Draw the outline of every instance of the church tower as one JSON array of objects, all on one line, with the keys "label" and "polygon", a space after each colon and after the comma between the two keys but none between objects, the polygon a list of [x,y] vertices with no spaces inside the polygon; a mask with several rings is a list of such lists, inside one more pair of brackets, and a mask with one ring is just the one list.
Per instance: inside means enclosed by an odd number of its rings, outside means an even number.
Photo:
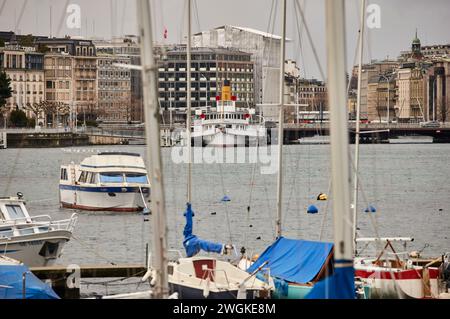
[{"label": "church tower", "polygon": [[422,57],[421,48],[421,44],[420,40],[417,36],[417,28],[416,30],[415,37],[412,42],[411,51],[412,55],[410,56],[414,59],[421,59]]}]

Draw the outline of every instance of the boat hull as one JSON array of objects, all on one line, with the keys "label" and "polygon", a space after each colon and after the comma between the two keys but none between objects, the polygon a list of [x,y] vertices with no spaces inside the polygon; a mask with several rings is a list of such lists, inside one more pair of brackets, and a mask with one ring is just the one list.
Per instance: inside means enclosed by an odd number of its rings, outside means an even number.
[{"label": "boat hull", "polygon": [[224,147],[245,146],[245,136],[243,135],[236,135],[227,133],[219,132],[213,135],[203,137],[204,141],[207,146]]},{"label": "boat hull", "polygon": [[311,292],[313,286],[305,286],[301,285],[289,284],[288,287],[287,295],[284,295],[279,289],[275,289],[274,293],[272,295],[274,299],[305,299],[307,295]]},{"label": "boat hull", "polygon": [[[177,292],[179,299],[236,299],[238,294],[238,289],[230,290],[214,291],[210,291],[207,297],[204,296],[204,290],[202,289],[196,288],[174,283],[169,283],[169,289],[171,294]],[[259,290],[250,290],[252,289],[246,291],[246,299],[254,299],[259,297]]]},{"label": "boat hull", "polygon": [[[375,270],[355,269],[355,277],[365,284],[366,288],[366,299],[408,299],[412,298],[416,299],[429,298],[433,298],[439,295],[439,270],[436,268],[428,268],[428,275],[424,276],[424,269],[408,269],[399,271],[379,270]],[[429,294],[426,291],[426,285],[428,285]]]},{"label": "boat hull", "polygon": [[141,194],[139,187],[77,187],[64,185],[60,185],[60,202],[63,207],[85,210],[96,211],[105,211],[128,212],[138,211],[142,210],[145,206],[143,199],[147,199],[149,194],[149,188],[142,189],[144,194]]},{"label": "boat hull", "polygon": [[70,239],[71,235],[71,231],[58,230],[40,234],[26,235],[9,239],[0,239],[0,252],[8,257],[12,258],[21,262],[28,266],[33,267],[50,266],[54,264],[56,260],[61,254],[64,246]]}]

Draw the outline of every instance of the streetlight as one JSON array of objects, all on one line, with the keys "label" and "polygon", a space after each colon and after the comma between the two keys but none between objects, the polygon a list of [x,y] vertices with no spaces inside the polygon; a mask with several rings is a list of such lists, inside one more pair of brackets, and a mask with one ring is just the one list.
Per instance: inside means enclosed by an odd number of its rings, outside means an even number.
[{"label": "streetlight", "polygon": [[390,93],[390,80],[386,75],[382,75],[380,76],[387,80],[387,94],[388,92],[387,101],[387,111],[386,118],[388,126],[389,124],[389,115]]}]

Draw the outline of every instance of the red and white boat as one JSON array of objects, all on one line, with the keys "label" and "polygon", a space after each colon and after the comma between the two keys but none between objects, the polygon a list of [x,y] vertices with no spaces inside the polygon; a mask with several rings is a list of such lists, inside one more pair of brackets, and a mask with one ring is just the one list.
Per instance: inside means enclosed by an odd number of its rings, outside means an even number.
[{"label": "red and white boat", "polygon": [[[446,289],[445,285],[442,281],[439,267],[442,261],[436,260],[429,262],[425,265],[420,264],[412,259],[401,260],[398,253],[396,253],[391,243],[395,241],[400,242],[412,241],[412,238],[358,238],[356,241],[386,243],[380,254],[376,257],[356,257],[354,261],[355,275],[355,280],[361,282],[364,288],[365,298],[381,298],[396,299],[415,298],[419,299],[426,298],[438,298],[442,293],[446,293]],[[383,257],[387,248],[391,248],[394,257]]]}]

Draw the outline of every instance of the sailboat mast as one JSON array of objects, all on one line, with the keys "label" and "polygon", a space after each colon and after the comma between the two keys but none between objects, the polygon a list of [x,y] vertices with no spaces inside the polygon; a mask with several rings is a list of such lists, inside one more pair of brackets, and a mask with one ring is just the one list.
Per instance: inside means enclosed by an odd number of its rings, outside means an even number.
[{"label": "sailboat mast", "polygon": [[284,133],[283,129],[284,115],[284,84],[285,62],[285,50],[286,28],[286,0],[283,0],[282,5],[282,30],[281,47],[280,70],[279,105],[278,132],[278,158],[277,201],[277,208],[276,231],[276,237],[279,238],[282,234],[282,191],[283,175],[282,166],[283,142],[284,138],[283,137]]},{"label": "sailboat mast", "polygon": [[167,243],[167,232],[165,202],[162,174],[162,168],[160,148],[160,130],[158,102],[157,97],[156,66],[153,54],[153,49],[150,5],[148,0],[137,0],[137,10],[141,50],[144,112],[145,119],[146,155],[146,166],[149,168],[151,189],[151,205],[153,224],[154,269],[156,272],[156,283],[153,290],[153,297],[159,299],[168,297],[168,291],[167,256],[166,257]]},{"label": "sailboat mast", "polygon": [[345,33],[344,0],[327,0],[326,5],[326,28],[327,50],[328,85],[330,108],[330,126],[331,148],[332,183],[334,231],[334,241],[335,247],[334,251],[335,267],[353,267],[352,258],[352,227],[350,207],[350,185],[348,141],[348,125],[346,103],[346,84]]},{"label": "sailboat mast", "polygon": [[356,257],[357,251],[356,239],[357,235],[357,215],[358,193],[358,186],[359,152],[360,130],[360,118],[361,96],[361,82],[362,70],[363,48],[364,31],[365,23],[364,19],[365,15],[365,0],[361,0],[360,24],[359,41],[359,49],[358,47],[359,55],[358,73],[357,96],[356,116],[355,137],[355,144],[354,167],[354,183],[353,206],[353,236],[354,254]]},{"label": "sailboat mast", "polygon": [[188,2],[188,7],[187,11],[188,17],[187,21],[188,25],[187,27],[188,31],[187,42],[187,74],[187,93],[186,116],[186,135],[188,155],[188,169],[187,176],[188,174],[187,189],[187,202],[191,204],[192,186],[192,158],[191,135],[191,37],[192,39],[191,30],[191,0],[187,0]]}]

